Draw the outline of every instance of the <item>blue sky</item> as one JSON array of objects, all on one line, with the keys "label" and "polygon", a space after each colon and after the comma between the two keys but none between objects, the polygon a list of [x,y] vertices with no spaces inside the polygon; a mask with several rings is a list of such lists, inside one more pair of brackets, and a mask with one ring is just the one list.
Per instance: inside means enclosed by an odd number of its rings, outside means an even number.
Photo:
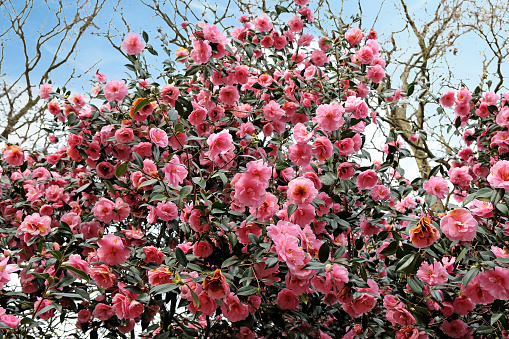
[{"label": "blue sky", "polygon": [[[51,77],[54,83],[61,84],[66,81],[74,66],[79,74],[83,73],[97,63],[90,76],[84,76],[71,85],[77,90],[88,91],[91,85],[88,81],[97,68],[107,74],[110,79],[125,77],[124,60],[105,38],[92,34],[88,34],[81,40],[76,58],[63,67],[53,72]],[[487,48],[470,36],[460,39],[456,47],[460,50],[456,56],[449,52],[447,58],[450,64],[454,65],[454,73],[468,84],[475,87],[481,73],[481,52]],[[160,19],[148,8],[141,4],[136,0],[122,0],[121,4],[123,8],[122,12],[132,31],[136,32],[147,31],[151,37],[151,43],[159,47],[155,39],[157,26],[165,28],[164,22]],[[405,24],[392,2],[387,0],[383,6],[375,26],[381,37],[379,42],[384,43],[384,37],[391,31],[401,30]],[[22,51],[22,44],[18,41],[14,40],[9,43],[5,62],[2,71],[8,73],[13,76],[19,73],[25,67]],[[27,22],[30,30],[37,31],[43,23],[48,27],[55,23],[55,19],[41,3],[36,2],[32,14]],[[110,27],[118,29],[119,34],[127,34],[127,29],[123,24],[118,14],[112,8],[111,4],[106,6],[97,22],[102,31],[106,30],[111,19]],[[365,0],[361,1],[363,8],[362,19],[363,29],[367,30],[372,26],[380,8],[381,0]],[[343,18],[347,21],[351,15],[355,15],[359,13],[356,1],[347,1],[344,10]],[[426,18],[422,13],[425,0],[419,1],[410,1],[409,11],[419,17]],[[411,48],[415,42],[408,39],[406,33],[402,33],[396,36],[398,45],[404,48]],[[52,55],[57,45],[58,40],[45,45],[43,52]],[[432,0],[427,3],[432,5],[441,0]],[[121,37],[114,38],[117,43],[121,43]],[[29,39],[29,43],[35,44],[35,39]],[[43,63],[49,61],[43,57]],[[6,25],[5,21],[0,27]],[[97,30],[93,29],[89,33]]]},{"label": "blue sky", "polygon": [[[75,60],[58,69],[51,74],[51,79],[55,86],[63,86],[68,79],[74,67],[77,74],[84,75],[67,86],[74,92],[89,93],[93,85],[92,79],[97,69],[106,74],[111,79],[126,77],[126,70],[123,65],[128,62],[110,44],[106,38],[93,34],[87,34],[80,42]],[[113,40],[120,44],[122,40],[121,36],[130,31],[140,33],[145,30],[150,36],[150,41],[160,53],[160,58],[149,60],[155,64],[161,64],[165,58],[156,39],[158,27],[162,27],[165,32],[169,32],[162,20],[155,16],[152,10],[139,3],[139,0],[121,0],[121,8],[115,8],[123,14],[126,21],[129,25],[129,30],[125,27],[118,12],[113,9],[112,4],[115,0],[106,0],[111,3],[105,6],[100,16],[96,23],[103,32],[109,28],[120,35]],[[477,85],[481,75],[482,58],[481,53],[488,48],[471,34],[458,40],[455,46],[459,50],[456,56],[451,52],[447,53],[446,58],[456,76],[452,83],[457,86],[460,80],[464,81],[472,91]],[[379,42],[383,44],[390,32],[403,30],[405,23],[393,0],[361,0],[363,10],[362,15],[362,29],[367,30],[372,27],[378,14],[378,19],[374,25],[375,30],[380,34]],[[6,56],[1,73],[7,72],[11,75],[6,77],[7,81],[12,80],[15,75],[20,73],[25,67],[22,51],[22,46],[19,41],[13,40],[8,43]],[[30,31],[38,31],[44,23],[48,27],[55,23],[55,17],[37,0],[27,24]],[[409,0],[409,10],[418,20],[425,20],[427,16],[424,5],[433,7],[441,0]],[[415,41],[408,37],[408,33],[404,32],[395,36],[398,46],[409,53],[415,46]],[[357,0],[348,0],[343,11],[343,18],[345,22],[350,22],[350,17],[359,14]],[[59,40],[46,45],[43,52],[48,54],[42,58],[42,64],[48,64],[48,56],[53,55]],[[29,44],[33,48],[37,34],[33,34],[28,40]],[[0,28],[5,28],[6,20],[0,20]],[[40,76],[41,69],[35,69],[36,76]],[[392,83],[395,88],[399,87],[397,80]],[[88,74],[83,73],[96,64]],[[315,8],[315,3],[311,0],[310,7]],[[198,2],[193,2],[194,6],[199,10]],[[507,63],[502,67],[507,74]],[[435,86],[435,92],[439,90],[441,86]],[[225,0],[218,0],[220,6]],[[92,33],[98,30],[93,29],[87,33]],[[72,6],[66,10],[72,12]],[[429,107],[433,113],[435,107]],[[442,81],[437,78],[437,85]],[[237,22],[231,24],[239,27]],[[380,6],[384,4],[379,14]],[[38,80],[34,77],[33,83]],[[281,2],[282,6],[287,2]]]}]

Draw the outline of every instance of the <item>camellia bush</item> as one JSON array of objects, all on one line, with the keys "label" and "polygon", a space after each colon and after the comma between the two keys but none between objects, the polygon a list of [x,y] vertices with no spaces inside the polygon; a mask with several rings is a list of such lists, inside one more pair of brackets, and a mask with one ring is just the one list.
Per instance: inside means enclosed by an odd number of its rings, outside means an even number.
[{"label": "camellia bush", "polygon": [[157,54],[145,35],[130,34],[121,45],[128,56],[132,79],[108,80],[106,74],[96,73],[95,85],[88,97],[43,83],[40,94],[66,134],[65,146],[47,154],[26,152],[14,144],[3,148],[1,187],[0,327],[2,335],[11,338],[42,338],[47,331],[70,323],[76,337],[141,338],[439,338],[508,337],[509,261],[509,145],[509,99],[490,92],[448,91],[441,99],[442,106],[455,108],[458,128],[465,130],[465,146],[447,168],[439,164],[427,177],[407,181],[398,161],[411,154],[390,130],[379,162],[366,149],[365,126],[377,123],[378,108],[397,104],[403,94],[383,87],[385,61],[380,58],[376,34],[348,26],[326,38],[305,33],[314,16],[306,1],[298,0],[288,8],[280,6],[257,17],[241,16],[241,26],[226,34],[204,22],[191,27],[193,43],[162,63],[164,71],[153,79],[146,66],[145,53]]}]

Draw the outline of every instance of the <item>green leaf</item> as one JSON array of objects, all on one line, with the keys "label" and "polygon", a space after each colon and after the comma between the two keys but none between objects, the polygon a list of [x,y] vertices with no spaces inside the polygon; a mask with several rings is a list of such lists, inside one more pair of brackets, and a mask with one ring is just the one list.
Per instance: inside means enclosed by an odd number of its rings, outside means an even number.
[{"label": "green leaf", "polygon": [[114,194],[116,193],[116,190],[112,184],[109,180],[104,180],[104,183],[108,191]]},{"label": "green leaf", "polygon": [[149,186],[155,184],[160,180],[157,179],[150,179],[145,181],[141,184],[140,184],[138,188],[143,188],[141,187]]},{"label": "green leaf", "polygon": [[495,206],[503,197],[505,193],[505,189],[503,188],[499,188],[493,191],[490,199],[491,203]]},{"label": "green leaf", "polygon": [[138,287],[133,285],[129,286],[126,286],[125,288],[130,291],[136,294],[140,295],[144,292]]},{"label": "green leaf", "polygon": [[385,248],[379,253],[386,256],[387,256],[395,254],[397,250],[399,247],[399,241],[393,241]]},{"label": "green leaf", "polygon": [[246,286],[239,289],[238,290],[236,294],[240,296],[247,296],[255,294],[258,292],[258,288],[254,286]]},{"label": "green leaf", "polygon": [[187,76],[191,76],[195,74],[200,70],[201,66],[199,65],[193,65],[186,70],[185,75]]},{"label": "green leaf", "polygon": [[422,294],[422,289],[424,287],[420,285],[422,284],[418,282],[413,278],[408,277],[407,280],[407,282],[411,289],[417,294]]},{"label": "green leaf", "polygon": [[117,177],[121,177],[126,171],[127,170],[128,164],[127,162],[124,162],[118,166],[116,170],[116,175]]},{"label": "green leaf", "polygon": [[155,195],[155,196],[151,198],[149,202],[158,201],[165,201],[169,198],[168,197],[162,194],[159,194]]},{"label": "green leaf", "polygon": [[179,193],[179,198],[178,198],[180,202],[192,192],[193,188],[191,185],[189,185],[182,188]]},{"label": "green leaf", "polygon": [[463,249],[457,257],[455,261],[455,266],[458,265],[460,261],[461,261],[468,251],[468,249],[467,248],[463,248]]},{"label": "green leaf", "polygon": [[407,92],[407,96],[411,96],[413,94],[415,87],[415,83],[411,83],[408,87]]},{"label": "green leaf", "polygon": [[133,111],[132,116],[133,116],[141,109],[146,106],[150,103],[150,99],[146,98],[142,100],[135,106],[135,107]]},{"label": "green leaf", "polygon": [[364,267],[362,266],[360,266],[360,274],[362,279],[366,282],[367,282],[367,278],[368,279],[366,271]]},{"label": "green leaf", "polygon": [[326,242],[324,242],[320,247],[318,254],[318,259],[319,257],[320,262],[325,263],[329,258],[330,252],[330,248],[328,243]]},{"label": "green leaf", "polygon": [[67,264],[66,264],[64,265],[63,265],[67,270],[73,273],[79,277],[80,278],[89,282],[90,280],[90,279],[87,273],[81,270],[71,266]]},{"label": "green leaf", "polygon": [[331,173],[329,172],[319,177],[320,180],[323,185],[329,186],[334,185],[337,179],[337,177]]},{"label": "green leaf", "polygon": [[53,250],[48,251],[59,261],[61,261],[63,257],[63,254],[59,251]]},{"label": "green leaf", "polygon": [[157,285],[159,286],[154,286],[150,291],[150,293],[156,295],[170,292],[178,288],[178,285],[177,285],[173,283],[166,283],[168,284]]},{"label": "green leaf", "polygon": [[141,170],[144,166],[143,159],[137,152],[133,152],[133,153],[136,163],[139,167]]},{"label": "green leaf", "polygon": [[227,259],[222,263],[221,268],[226,268],[231,266],[239,262],[239,259],[236,257],[231,257]]},{"label": "green leaf", "polygon": [[492,315],[490,322],[491,325],[493,326],[503,315],[502,313],[496,313]]},{"label": "green leaf", "polygon": [[287,210],[287,214],[289,218],[294,212],[295,212],[298,207],[296,204],[289,204]]},{"label": "green leaf", "polygon": [[478,269],[480,268],[474,267],[464,276],[462,281],[464,286],[467,287],[468,283],[479,273],[480,270]]},{"label": "green leaf", "polygon": [[36,317],[42,314],[55,308],[55,305],[53,304],[51,304],[41,309],[36,313]]},{"label": "green leaf", "polygon": [[475,333],[484,334],[489,334],[493,333],[494,330],[493,327],[486,325],[481,325],[483,326],[479,326],[476,330]]},{"label": "green leaf", "polygon": [[206,182],[204,178],[198,177],[193,177],[192,180],[195,184],[199,185],[202,189],[205,189],[206,187]]},{"label": "green leaf", "polygon": [[403,271],[411,265],[416,255],[417,254],[411,253],[403,257],[398,263],[396,267],[396,271]]},{"label": "green leaf", "polygon": [[69,293],[55,292],[51,292],[52,295],[64,297],[77,299],[82,300],[86,299],[84,298],[79,294],[75,293]]},{"label": "green leaf", "polygon": [[506,216],[509,215],[509,210],[507,206],[504,204],[500,203],[496,205],[496,207],[502,214]]},{"label": "green leaf", "polygon": [[143,40],[144,38],[145,43],[148,43],[149,39],[149,38],[148,34],[144,31],[142,33]]},{"label": "green leaf", "polygon": [[176,248],[176,257],[180,264],[181,264],[185,267],[187,266],[188,262],[185,254],[181,248],[177,247]]},{"label": "green leaf", "polygon": [[84,185],[80,187],[76,190],[76,193],[79,193],[87,189],[92,183],[93,182],[88,182],[90,183],[87,183]]}]

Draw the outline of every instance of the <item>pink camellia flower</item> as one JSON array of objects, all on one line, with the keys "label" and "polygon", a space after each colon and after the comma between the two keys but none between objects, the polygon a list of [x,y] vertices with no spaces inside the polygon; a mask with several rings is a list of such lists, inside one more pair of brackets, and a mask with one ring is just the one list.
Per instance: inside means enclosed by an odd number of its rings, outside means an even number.
[{"label": "pink camellia flower", "polygon": [[164,86],[161,90],[161,98],[165,104],[170,104],[174,105],[175,101],[176,100],[177,100],[180,94],[180,92],[179,88],[171,84],[169,84]]},{"label": "pink camellia flower", "polygon": [[493,210],[494,208],[492,203],[488,201],[483,201],[476,199],[474,199],[469,205],[468,203],[468,207],[473,214],[480,217],[485,218],[491,218],[493,215]]},{"label": "pink camellia flower", "polygon": [[9,258],[5,258],[1,260],[0,265],[0,273],[1,271],[0,278],[0,288],[1,288],[11,280],[10,274],[19,270],[20,270],[19,266],[15,264],[8,264],[9,260]]},{"label": "pink camellia flower", "polygon": [[208,42],[209,41],[205,41],[201,40],[200,41],[194,40],[193,43],[193,49],[190,54],[190,55],[193,60],[197,65],[202,64],[208,62],[209,59],[212,55],[212,49]]},{"label": "pink camellia flower", "polygon": [[130,250],[124,244],[121,238],[110,233],[96,242],[99,246],[97,253],[100,261],[104,262],[105,264],[112,265],[122,264],[129,258],[130,254]]},{"label": "pink camellia flower", "polygon": [[360,29],[356,27],[352,27],[345,35],[345,37],[348,42],[351,46],[354,46],[360,43],[364,37],[364,34]]},{"label": "pink camellia flower", "polygon": [[345,112],[343,107],[337,103],[327,104],[321,105],[317,108],[315,116],[312,121],[318,123],[318,127],[323,129],[326,131],[334,131],[340,128],[344,123],[343,113]]},{"label": "pink camellia flower", "polygon": [[223,300],[223,303],[221,303],[221,309],[223,314],[229,321],[234,322],[241,321],[245,319],[249,316],[249,309],[247,305],[240,303],[240,299],[231,292],[230,295]]},{"label": "pink camellia flower", "polygon": [[104,88],[104,94],[107,100],[111,102],[112,101],[114,101],[121,102],[125,97],[128,93],[128,91],[124,80],[120,80],[114,79],[107,83]]},{"label": "pink camellia flower", "polygon": [[495,297],[493,295],[490,290],[483,288],[481,284],[480,275],[476,275],[468,284],[466,290],[464,294],[465,296],[470,298],[474,303],[479,304],[486,305],[491,303],[495,301]]},{"label": "pink camellia flower", "polygon": [[177,219],[178,215],[178,209],[176,205],[172,202],[168,202],[164,203],[163,202],[159,202],[156,208],[156,212],[159,218],[164,221],[168,221]]},{"label": "pink camellia flower", "polygon": [[311,180],[307,178],[300,177],[293,180],[288,184],[288,188],[287,195],[290,203],[296,204],[300,207],[310,204],[317,195],[318,191]]},{"label": "pink camellia flower", "polygon": [[267,120],[272,121],[277,121],[281,120],[281,119],[285,113],[285,112],[281,107],[276,101],[271,100],[268,104],[264,105],[263,112],[264,115]]},{"label": "pink camellia flower", "polygon": [[97,304],[92,314],[94,317],[100,320],[105,321],[111,318],[115,313],[115,311],[113,307],[102,303],[98,303],[100,304]]},{"label": "pink camellia flower", "polygon": [[181,185],[188,174],[188,172],[185,166],[181,164],[179,159],[177,155],[174,155],[170,160],[165,166],[162,171],[165,175],[165,179],[168,179],[168,184],[174,187]]},{"label": "pink camellia flower", "polygon": [[89,268],[89,272],[90,276],[96,283],[99,287],[106,289],[110,288],[113,284],[116,278],[116,277],[110,270],[108,266],[104,265],[98,265]]},{"label": "pink camellia flower", "polygon": [[465,296],[457,296],[453,302],[454,312],[460,315],[467,315],[472,311],[475,309],[475,303],[469,298]]},{"label": "pink camellia flower", "polygon": [[303,27],[303,20],[298,15],[294,15],[288,22],[288,25],[291,32],[296,33],[298,33],[302,31]]},{"label": "pink camellia flower", "polygon": [[42,297],[37,297],[37,301],[34,304],[34,309],[39,318],[44,319],[42,320],[47,320],[55,316],[54,311],[54,309],[51,309],[41,314],[38,314],[39,312],[43,310],[48,306],[52,304],[51,300],[45,299],[40,298]]},{"label": "pink camellia flower", "polygon": [[426,262],[423,262],[417,272],[417,277],[421,280],[427,283],[432,286],[436,286],[438,285],[445,284],[448,280],[448,273],[446,269],[440,262],[434,261],[433,266]]},{"label": "pink camellia flower", "polygon": [[267,185],[266,185],[258,180],[254,180],[250,175],[243,174],[235,183],[235,193],[234,197],[237,205],[242,206],[253,207],[255,208],[261,205],[266,199],[266,191]]},{"label": "pink camellia flower", "polygon": [[70,96],[69,95],[68,101],[72,104],[78,108],[81,108],[86,105],[85,96],[80,93],[75,93]]},{"label": "pink camellia flower", "polygon": [[203,289],[207,294],[210,298],[217,299],[222,299],[230,294],[230,289],[229,285],[226,281],[225,277],[222,274],[220,269],[216,269],[216,270],[213,276],[207,276],[204,280],[202,285]]},{"label": "pink camellia flower", "polygon": [[371,66],[368,71],[366,77],[375,83],[379,83],[384,77],[385,79],[385,72],[382,66],[380,65],[373,65],[375,66]]},{"label": "pink camellia flower", "polygon": [[221,154],[222,155],[226,154],[229,151],[234,149],[233,140],[231,135],[228,130],[224,130],[219,133],[212,134],[208,137],[207,142],[208,147],[209,145],[209,150],[208,154],[210,159],[213,160]]},{"label": "pink camellia flower", "polygon": [[463,190],[467,190],[469,187],[470,183],[473,179],[471,175],[469,173],[469,169],[466,165],[462,167],[455,167],[451,168],[448,172],[450,180],[453,184],[460,186]]},{"label": "pink camellia flower", "polygon": [[368,189],[372,188],[376,185],[378,181],[378,177],[375,171],[371,170],[366,170],[358,175],[357,180],[357,187],[360,189]]},{"label": "pink camellia flower", "polygon": [[292,290],[288,289],[282,289],[278,294],[277,299],[277,303],[282,309],[291,310],[296,309],[298,306],[300,302],[299,298]]},{"label": "pink camellia flower", "polygon": [[343,180],[347,180],[351,178],[355,173],[354,165],[350,163],[346,162],[344,162],[339,165],[337,169],[337,172],[339,179]]},{"label": "pink camellia flower", "polygon": [[277,197],[271,193],[267,193],[265,202],[258,207],[257,208],[251,207],[249,211],[254,216],[260,221],[263,222],[269,221],[275,213],[279,210],[278,201]]},{"label": "pink camellia flower", "polygon": [[313,145],[312,152],[315,157],[320,161],[324,161],[332,157],[333,153],[333,146],[329,138],[325,137],[317,137]]},{"label": "pink camellia flower", "polygon": [[92,316],[91,312],[87,309],[83,309],[78,312],[78,323],[86,323],[90,321],[92,317]]},{"label": "pink camellia flower", "polygon": [[52,91],[52,85],[48,83],[43,83],[45,84],[41,84],[39,88],[39,94],[40,98],[45,100],[49,98],[49,95]]},{"label": "pink camellia flower", "polygon": [[140,35],[135,33],[129,33],[127,37],[123,40],[122,44],[122,48],[125,50],[128,55],[133,55],[139,53],[141,53],[145,47],[145,43],[142,40]]},{"label": "pink camellia flower", "polygon": [[[79,254],[74,254],[72,255],[71,255],[66,263],[67,264],[72,267],[76,268],[86,273],[88,273],[89,267],[88,263],[84,260],[83,260]],[[80,278],[76,274],[69,270],[68,272],[75,278]]]},{"label": "pink camellia flower", "polygon": [[448,212],[446,216],[442,218],[440,224],[442,232],[451,240],[469,241],[473,240],[476,235],[476,231],[478,227],[478,223],[467,209],[463,208],[459,208]]},{"label": "pink camellia flower", "polygon": [[[387,311],[386,317],[393,325],[394,327],[397,323],[398,324],[402,326],[407,326],[412,325],[416,323],[416,321],[412,314],[403,306],[398,305],[393,308]],[[385,300],[384,298],[384,302],[385,304]]]},{"label": "pink camellia flower", "polygon": [[19,227],[16,233],[17,237],[18,236],[25,233],[25,241],[26,241],[34,236],[44,236],[50,233],[51,227],[51,217],[47,216],[40,216],[37,212],[26,217],[25,218]]},{"label": "pink camellia flower", "polygon": [[168,135],[162,129],[156,128],[152,128],[149,133],[151,141],[156,145],[161,146],[159,147],[164,147],[168,146]]},{"label": "pink camellia flower", "polygon": [[496,267],[492,270],[488,270],[480,274],[479,277],[481,287],[489,291],[496,299],[505,300],[509,300],[509,268]]},{"label": "pink camellia flower", "polygon": [[373,50],[368,46],[366,46],[359,49],[356,54],[357,58],[361,64],[370,64],[373,60],[374,56],[373,54]]},{"label": "pink camellia flower", "polygon": [[146,257],[144,262],[155,262],[158,264],[162,264],[162,263],[164,259],[164,253],[160,250],[153,246],[145,246],[147,247],[143,247],[143,251]]},{"label": "pink camellia flower", "polygon": [[61,109],[58,103],[56,102],[49,102],[48,105],[48,111],[53,115],[58,116],[60,114],[61,110]]},{"label": "pink camellia flower", "polygon": [[237,102],[240,98],[240,94],[235,86],[230,85],[222,88],[219,92],[219,101],[224,104],[231,106],[235,106]]},{"label": "pink camellia flower", "polygon": [[173,273],[167,268],[162,266],[156,269],[148,271],[148,276],[149,282],[152,286],[156,286],[164,284],[173,282]]},{"label": "pink camellia flower", "polygon": [[509,190],[509,161],[503,160],[504,161],[499,161],[491,168],[490,173],[487,178],[488,181],[493,188],[504,188],[505,190]]},{"label": "pink camellia flower", "polygon": [[449,192],[449,188],[446,180],[440,177],[431,176],[428,180],[423,183],[423,187],[426,191],[429,194],[434,195],[439,199],[444,199]]},{"label": "pink camellia flower", "polygon": [[130,142],[134,140],[134,133],[132,129],[130,128],[122,128],[115,131],[115,137],[118,143],[126,143]]},{"label": "pink camellia flower", "polygon": [[304,143],[304,144],[309,142],[313,136],[313,132],[307,132],[306,127],[305,125],[299,122],[295,126],[293,132],[293,136],[296,142],[299,143]]},{"label": "pink camellia flower", "polygon": [[307,144],[293,144],[289,147],[288,152],[288,156],[291,161],[297,166],[306,166],[310,164],[311,158],[312,146]]},{"label": "pink camellia flower", "polygon": [[209,242],[205,241],[199,241],[194,244],[193,249],[193,254],[198,257],[203,258],[209,257],[213,252],[213,248],[211,244]]},{"label": "pink camellia flower", "polygon": [[17,317],[13,315],[3,315],[0,317],[0,321],[4,323],[8,326],[12,328],[17,327],[20,323],[20,319]]},{"label": "pink camellia flower", "polygon": [[450,322],[446,320],[445,320],[442,325],[442,329],[445,334],[452,338],[462,338],[467,334],[468,330],[468,325],[460,319],[455,319],[457,320],[453,320]]},{"label": "pink camellia flower", "polygon": [[109,179],[114,177],[115,175],[115,168],[111,163],[104,161],[97,164],[96,169],[97,176],[104,179]]},{"label": "pink camellia flower", "polygon": [[3,155],[5,160],[9,165],[16,166],[21,166],[24,162],[25,158],[23,150],[18,146],[16,145],[11,145],[6,147],[3,151]]},{"label": "pink camellia flower", "polygon": [[372,310],[376,304],[377,299],[373,296],[367,293],[363,293],[358,297],[350,304],[343,304],[344,308],[351,316],[356,318],[361,316],[363,314],[368,312]]},{"label": "pink camellia flower", "polygon": [[371,190],[371,197],[376,201],[384,201],[389,199],[390,195],[390,190],[387,186],[381,185],[375,185]]},{"label": "pink camellia flower", "polygon": [[108,199],[104,198],[100,198],[93,208],[92,211],[94,214],[95,218],[106,223],[111,221],[115,218],[114,213],[115,204],[111,201]]},{"label": "pink camellia flower", "polygon": [[447,107],[451,107],[454,105],[455,101],[455,94],[454,90],[449,90],[441,97],[440,102],[443,106]]},{"label": "pink camellia flower", "polygon": [[270,31],[273,27],[273,25],[270,19],[265,12],[263,14],[259,16],[253,20],[253,23],[258,31],[262,32],[266,32]]},{"label": "pink camellia flower", "polygon": [[457,92],[456,97],[456,103],[463,104],[468,104],[472,98],[472,94],[471,93],[467,88],[463,87]]}]

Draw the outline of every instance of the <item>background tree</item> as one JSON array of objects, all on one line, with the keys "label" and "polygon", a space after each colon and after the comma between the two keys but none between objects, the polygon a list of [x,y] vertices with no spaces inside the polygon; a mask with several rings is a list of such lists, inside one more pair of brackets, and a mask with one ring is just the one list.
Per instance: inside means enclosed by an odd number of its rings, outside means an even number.
[{"label": "background tree", "polygon": [[[39,85],[47,82],[58,69],[73,62],[73,58],[80,49],[80,43],[88,30],[99,28],[94,24],[107,0],[51,1],[35,1],[31,0],[19,1],[6,0],[0,2],[0,13],[3,18],[0,34],[0,74],[2,78],[0,82],[0,105],[1,113],[0,117],[1,137],[8,139],[12,142],[23,143],[29,141],[32,147],[42,138],[41,128],[46,108],[39,95]],[[22,66],[13,70],[7,63],[8,58],[14,58]],[[81,75],[74,69],[68,80]],[[41,18],[41,11],[46,14]]]}]

